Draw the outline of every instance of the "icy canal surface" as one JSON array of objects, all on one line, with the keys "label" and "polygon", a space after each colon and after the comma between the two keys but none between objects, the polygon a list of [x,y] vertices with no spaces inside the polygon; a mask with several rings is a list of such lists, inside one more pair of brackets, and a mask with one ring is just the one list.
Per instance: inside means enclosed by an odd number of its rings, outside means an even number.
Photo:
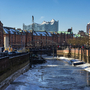
[{"label": "icy canal surface", "polygon": [[25,73],[21,75],[12,82],[6,89],[7,90],[90,90],[90,73],[85,71],[81,68],[72,66],[67,63],[65,63],[65,62],[61,60],[51,59],[47,59],[47,62],[44,64],[39,65],[35,65],[32,69],[29,70]]}]

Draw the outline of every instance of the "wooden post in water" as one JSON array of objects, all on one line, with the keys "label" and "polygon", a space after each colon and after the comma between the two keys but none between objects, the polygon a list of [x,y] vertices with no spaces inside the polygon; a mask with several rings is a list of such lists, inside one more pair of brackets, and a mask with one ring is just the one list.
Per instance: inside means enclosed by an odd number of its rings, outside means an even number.
[{"label": "wooden post in water", "polygon": [[54,46],[53,48],[53,59],[54,57]]},{"label": "wooden post in water", "polygon": [[81,62],[82,60],[82,47],[81,49]]},{"label": "wooden post in water", "polygon": [[32,68],[32,53],[29,52],[29,67]]},{"label": "wooden post in water", "polygon": [[78,60],[79,58],[79,47],[78,49]]},{"label": "wooden post in water", "polygon": [[74,49],[74,59],[75,57],[75,47]]},{"label": "wooden post in water", "polygon": [[89,30],[89,48],[90,46],[90,28]]},{"label": "wooden post in water", "polygon": [[88,50],[88,59],[87,63],[89,63],[89,47]]},{"label": "wooden post in water", "polygon": [[90,28],[89,30],[89,44],[88,55],[88,62],[90,63],[89,59],[90,59],[89,53],[90,54],[89,52],[90,48]]}]

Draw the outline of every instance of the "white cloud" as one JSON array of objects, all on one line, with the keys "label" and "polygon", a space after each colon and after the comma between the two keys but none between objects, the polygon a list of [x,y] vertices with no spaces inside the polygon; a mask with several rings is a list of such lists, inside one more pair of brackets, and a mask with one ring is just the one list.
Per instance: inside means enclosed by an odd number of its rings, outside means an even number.
[{"label": "white cloud", "polygon": [[41,16],[40,19],[41,20],[45,17],[43,16]]}]

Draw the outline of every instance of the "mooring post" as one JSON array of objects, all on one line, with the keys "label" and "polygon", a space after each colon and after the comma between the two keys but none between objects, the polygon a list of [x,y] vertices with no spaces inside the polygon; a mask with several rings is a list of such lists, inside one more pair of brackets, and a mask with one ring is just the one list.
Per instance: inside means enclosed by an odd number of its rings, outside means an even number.
[{"label": "mooring post", "polygon": [[78,60],[79,58],[79,47],[78,49]]},{"label": "mooring post", "polygon": [[90,49],[88,47],[88,62],[86,63],[90,63],[89,59],[90,59],[89,53],[90,55],[89,51]]},{"label": "mooring post", "polygon": [[81,49],[81,62],[82,60],[82,47]]},{"label": "mooring post", "polygon": [[53,59],[54,57],[54,46],[53,48]]},{"label": "mooring post", "polygon": [[74,59],[75,57],[75,46],[74,48]]},{"label": "mooring post", "polygon": [[29,53],[29,65],[31,69],[32,67],[32,53]]},{"label": "mooring post", "polygon": [[69,52],[68,57],[71,57],[71,47],[69,47]]}]

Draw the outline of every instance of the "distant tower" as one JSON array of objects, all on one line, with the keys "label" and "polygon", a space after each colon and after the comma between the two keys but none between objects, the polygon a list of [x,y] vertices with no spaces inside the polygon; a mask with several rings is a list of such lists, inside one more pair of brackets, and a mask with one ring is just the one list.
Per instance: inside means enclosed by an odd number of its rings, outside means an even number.
[{"label": "distant tower", "polygon": [[32,46],[34,44],[33,41],[33,37],[34,25],[34,16],[32,16]]},{"label": "distant tower", "polygon": [[34,31],[34,16],[32,16],[32,31]]},{"label": "distant tower", "polygon": [[90,23],[88,23],[86,27],[86,32],[89,33],[90,25]]}]

